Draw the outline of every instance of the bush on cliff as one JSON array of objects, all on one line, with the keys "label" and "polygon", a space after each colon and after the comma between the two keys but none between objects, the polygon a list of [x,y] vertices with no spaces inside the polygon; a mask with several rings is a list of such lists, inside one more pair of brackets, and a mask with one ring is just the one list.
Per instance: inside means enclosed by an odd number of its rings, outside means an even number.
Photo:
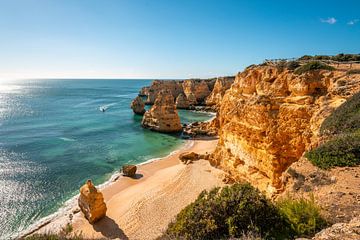
[{"label": "bush on cliff", "polygon": [[200,194],[196,201],[192,203],[182,210],[177,216],[175,221],[169,224],[167,231],[161,239],[223,239],[231,237],[241,237],[248,234],[257,235],[267,238],[271,238],[284,239],[284,235],[289,235],[290,228],[285,221],[276,207],[263,195],[249,184],[236,184],[222,188],[215,188],[209,192],[205,191]]},{"label": "bush on cliff", "polygon": [[326,70],[334,70],[334,68],[326,64],[322,63],[318,61],[314,61],[307,63],[301,66],[296,69],[295,69],[294,73],[297,74],[301,74],[310,71],[323,69]]},{"label": "bush on cliff", "polygon": [[355,166],[360,165],[360,93],[357,93],[339,107],[326,119],[324,121],[320,129],[320,134],[329,138],[330,140],[322,144],[318,147],[306,153],[305,156],[315,165],[323,169],[327,169],[338,166],[338,167]]},{"label": "bush on cliff", "polygon": [[320,209],[316,204],[313,195],[310,199],[302,198],[294,200],[288,197],[279,201],[277,205],[281,213],[298,237],[306,237],[304,236],[310,237],[320,230],[326,226],[326,222],[320,214]]},{"label": "bush on cliff", "polygon": [[323,169],[328,169],[334,167],[350,167],[360,165],[360,131],[357,131],[356,133],[337,136],[314,149],[306,153],[305,156],[315,165]]},{"label": "bush on cliff", "polygon": [[352,133],[359,129],[360,129],[360,92],[351,97],[344,103],[335,110],[329,117],[325,119],[321,126],[320,131],[321,135],[331,135],[345,133]]}]

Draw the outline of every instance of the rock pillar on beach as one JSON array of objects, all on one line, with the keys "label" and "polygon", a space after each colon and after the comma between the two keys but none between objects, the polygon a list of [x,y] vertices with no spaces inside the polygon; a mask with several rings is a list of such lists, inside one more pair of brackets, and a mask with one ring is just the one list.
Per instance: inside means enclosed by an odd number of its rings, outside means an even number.
[{"label": "rock pillar on beach", "polygon": [[82,212],[83,212],[85,216],[91,224],[94,223],[102,218],[106,215],[107,208],[102,193],[96,189],[91,180],[87,180],[86,184],[83,185],[80,189],[80,196],[78,200],[78,204]]},{"label": "rock pillar on beach", "polygon": [[158,94],[154,104],[144,115],[142,121],[142,125],[144,128],[148,128],[155,131],[162,132],[178,132],[182,130],[182,125],[181,125],[179,116],[175,106],[174,99],[173,95],[169,91],[163,90]]},{"label": "rock pillar on beach", "polygon": [[139,115],[143,115],[145,112],[145,104],[141,98],[142,97],[137,96],[131,103],[131,107],[134,113]]}]

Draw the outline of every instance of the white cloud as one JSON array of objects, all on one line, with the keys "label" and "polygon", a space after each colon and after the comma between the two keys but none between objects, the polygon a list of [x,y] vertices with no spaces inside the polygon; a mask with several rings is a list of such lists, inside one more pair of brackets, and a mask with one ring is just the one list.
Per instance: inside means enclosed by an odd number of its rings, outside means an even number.
[{"label": "white cloud", "polygon": [[336,23],[337,21],[338,20],[333,17],[330,17],[326,19],[321,19],[319,20],[323,23],[326,23],[331,24],[331,25]]},{"label": "white cloud", "polygon": [[352,19],[354,20],[351,20],[346,24],[350,25],[354,25],[360,20],[358,19]]}]

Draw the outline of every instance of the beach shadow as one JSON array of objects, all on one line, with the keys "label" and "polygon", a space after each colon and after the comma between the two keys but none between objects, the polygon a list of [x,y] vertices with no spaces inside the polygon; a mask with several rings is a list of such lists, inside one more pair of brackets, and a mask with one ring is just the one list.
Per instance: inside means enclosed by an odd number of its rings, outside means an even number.
[{"label": "beach shadow", "polygon": [[127,177],[133,179],[139,179],[143,177],[143,174],[137,173],[132,177],[124,175],[122,176]]},{"label": "beach shadow", "polygon": [[119,227],[117,223],[112,219],[107,216],[104,217],[104,218],[94,224],[93,223],[93,227],[96,232],[100,232],[101,234],[107,238],[111,239],[115,238],[119,238],[122,240],[128,240],[128,238],[125,234]]}]

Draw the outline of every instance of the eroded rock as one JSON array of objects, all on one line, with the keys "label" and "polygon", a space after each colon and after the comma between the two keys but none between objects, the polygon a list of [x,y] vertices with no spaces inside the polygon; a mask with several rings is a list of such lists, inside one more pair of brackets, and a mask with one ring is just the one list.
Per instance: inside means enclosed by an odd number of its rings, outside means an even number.
[{"label": "eroded rock", "polygon": [[81,210],[86,218],[91,224],[96,222],[102,218],[106,215],[107,208],[102,193],[96,189],[91,180],[87,180],[86,184],[83,185],[80,189],[80,195],[78,199],[78,204]]},{"label": "eroded rock", "polygon": [[174,99],[173,95],[168,90],[164,90],[159,93],[153,106],[144,115],[142,121],[142,126],[149,129],[160,132],[178,132],[182,131],[182,127],[178,113],[175,106]]},{"label": "eroded rock", "polygon": [[145,104],[141,98],[142,97],[137,96],[131,103],[131,107],[134,113],[139,115],[143,115],[145,112]]},{"label": "eroded rock", "polygon": [[130,177],[134,178],[132,177],[135,177],[137,169],[137,166],[135,165],[125,165],[123,166],[122,167],[122,171],[124,176]]}]

